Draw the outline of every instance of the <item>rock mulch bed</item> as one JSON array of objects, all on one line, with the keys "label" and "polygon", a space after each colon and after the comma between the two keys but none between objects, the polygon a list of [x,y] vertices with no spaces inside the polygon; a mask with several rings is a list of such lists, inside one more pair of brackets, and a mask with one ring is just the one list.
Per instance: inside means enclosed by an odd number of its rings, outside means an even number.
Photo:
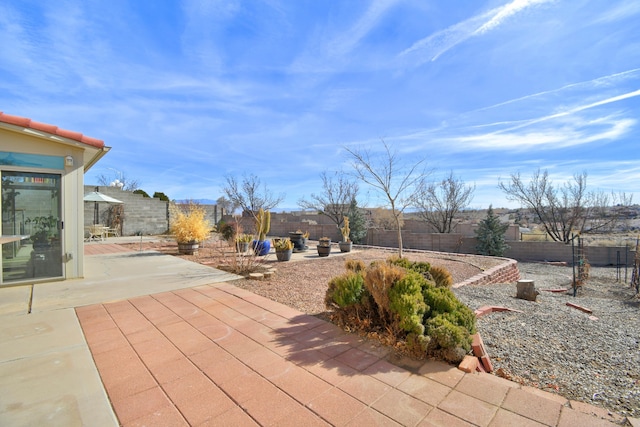
[{"label": "rock mulch bed", "polygon": [[[563,288],[570,288],[572,281],[572,267],[529,263],[520,263],[519,268],[523,279],[532,279],[540,293],[535,302],[516,298],[516,283],[463,287],[454,290],[459,299],[475,310],[485,306],[502,306],[520,311],[495,311],[487,313],[478,319],[478,328],[497,374],[522,383],[560,394],[569,399],[597,405],[624,416],[640,417],[640,299],[635,296],[635,290],[627,284],[616,281],[617,275],[616,268],[591,268],[591,277],[574,298],[572,292],[557,292]],[[624,269],[620,275],[624,282]]]}]

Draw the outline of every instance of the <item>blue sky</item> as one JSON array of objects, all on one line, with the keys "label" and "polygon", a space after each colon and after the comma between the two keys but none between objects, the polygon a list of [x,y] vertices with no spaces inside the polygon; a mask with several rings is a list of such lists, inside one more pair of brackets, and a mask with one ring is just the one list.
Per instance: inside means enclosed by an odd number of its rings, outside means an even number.
[{"label": "blue sky", "polygon": [[[328,1],[306,0],[226,0],[142,1],[102,0],[8,1],[0,4],[0,111],[56,125],[104,140],[113,149],[85,175],[86,184],[94,184],[98,175],[136,179],[149,194],[159,190],[173,199],[221,197],[226,175],[257,174],[272,192],[287,194],[279,209],[296,208],[299,199],[321,189],[320,172],[350,169],[344,147],[380,150],[384,139],[408,164],[424,157],[434,180],[452,172],[465,182],[476,187],[472,207],[513,206],[496,186],[516,171],[527,177],[538,168],[548,169],[553,180],[559,184],[586,170],[590,189],[633,193],[636,204],[640,199],[640,2],[624,0],[457,0],[452,2],[431,0]],[[362,185],[359,205],[378,206],[378,197]]]}]

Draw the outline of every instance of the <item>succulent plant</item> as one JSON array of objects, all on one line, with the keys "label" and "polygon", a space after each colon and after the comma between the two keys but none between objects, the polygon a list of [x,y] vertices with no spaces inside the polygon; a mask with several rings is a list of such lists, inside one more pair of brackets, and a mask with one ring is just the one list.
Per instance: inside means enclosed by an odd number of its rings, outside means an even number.
[{"label": "succulent plant", "polygon": [[294,246],[290,239],[291,238],[283,238],[279,239],[274,239],[272,240],[272,244],[276,251],[278,252],[282,252],[290,250],[292,250]]}]

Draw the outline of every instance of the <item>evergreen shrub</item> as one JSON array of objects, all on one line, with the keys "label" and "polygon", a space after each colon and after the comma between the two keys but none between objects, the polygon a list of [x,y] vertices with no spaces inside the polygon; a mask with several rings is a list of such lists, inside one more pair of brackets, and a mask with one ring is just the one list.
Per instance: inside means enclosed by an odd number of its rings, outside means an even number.
[{"label": "evergreen shrub", "polygon": [[415,272],[409,272],[400,279],[394,282],[388,292],[388,297],[390,304],[389,308],[397,317],[398,326],[404,331],[421,335],[424,334],[423,316],[427,308],[424,302],[422,291],[422,287],[424,280],[422,276]]},{"label": "evergreen shrub", "polygon": [[362,274],[351,271],[347,271],[347,272],[339,276],[332,278],[329,283],[329,288],[326,294],[325,303],[329,304],[334,303],[341,308],[354,305],[359,303],[364,289],[364,279]]},{"label": "evergreen shrub", "polygon": [[[471,335],[476,332],[476,317],[472,310],[457,299],[454,293],[449,289],[451,276],[446,269],[435,269],[438,283],[431,279],[430,264],[422,262],[414,262],[397,258],[391,258],[386,261],[375,261],[363,270],[364,263],[352,260],[346,261],[347,272],[330,280],[325,300],[327,307],[335,309],[336,318],[348,329],[367,329],[371,332],[388,331],[397,342],[403,343],[405,350],[411,354],[422,357],[429,355],[435,356],[451,362],[459,362],[470,349],[471,343]],[[360,324],[347,324],[348,322],[356,322]]]}]

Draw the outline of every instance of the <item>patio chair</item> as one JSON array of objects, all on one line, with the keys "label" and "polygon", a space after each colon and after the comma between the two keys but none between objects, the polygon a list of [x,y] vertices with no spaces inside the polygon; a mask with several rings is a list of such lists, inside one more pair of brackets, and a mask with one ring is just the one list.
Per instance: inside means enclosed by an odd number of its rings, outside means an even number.
[{"label": "patio chair", "polygon": [[106,237],[106,229],[104,225],[100,224],[97,224],[89,226],[89,234],[88,241],[96,240],[99,238],[102,242]]}]

